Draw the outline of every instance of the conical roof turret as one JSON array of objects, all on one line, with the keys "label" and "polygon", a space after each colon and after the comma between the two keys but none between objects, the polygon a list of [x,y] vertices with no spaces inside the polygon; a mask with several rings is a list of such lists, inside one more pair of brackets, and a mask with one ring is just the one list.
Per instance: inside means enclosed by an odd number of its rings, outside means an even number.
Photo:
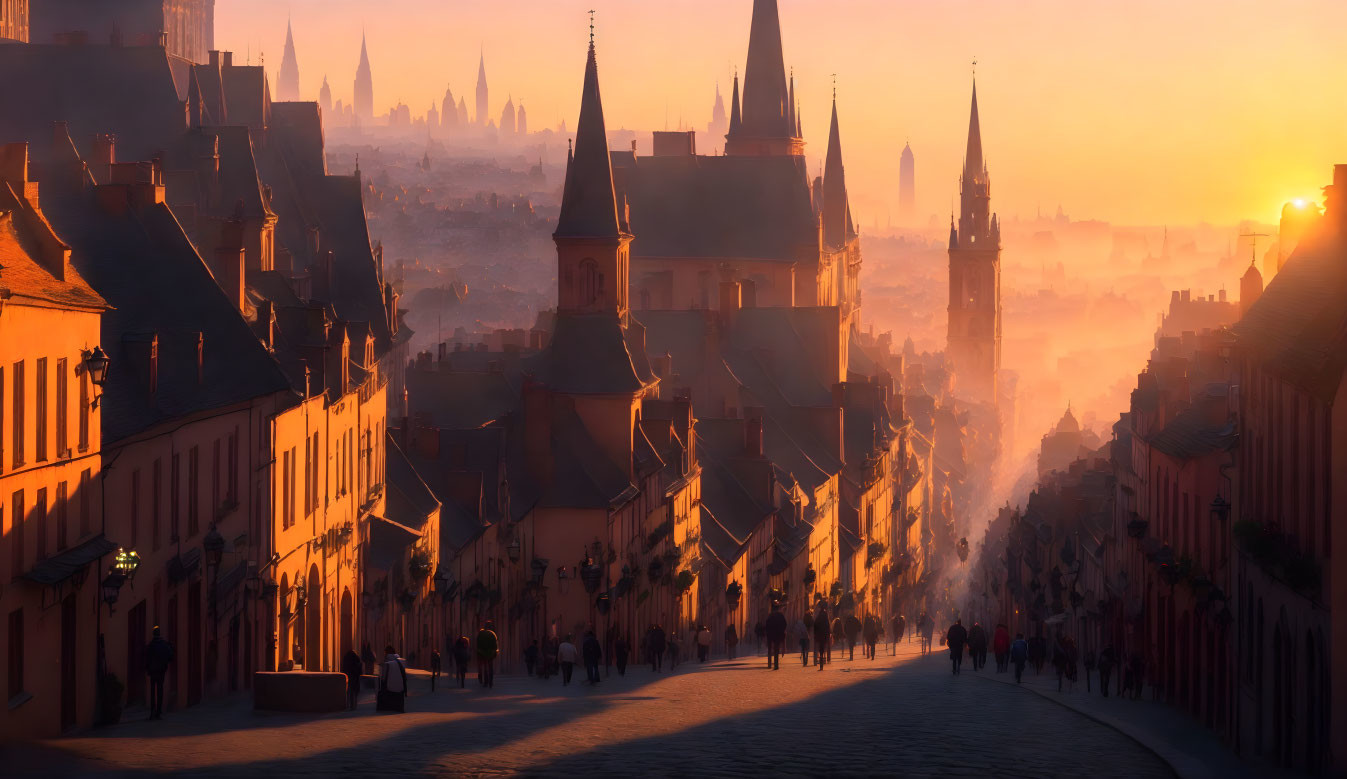
[{"label": "conical roof turret", "polygon": [[575,237],[601,237],[614,238],[621,235],[597,71],[595,47],[590,41],[580,111],[573,152],[568,167],[556,236]]}]

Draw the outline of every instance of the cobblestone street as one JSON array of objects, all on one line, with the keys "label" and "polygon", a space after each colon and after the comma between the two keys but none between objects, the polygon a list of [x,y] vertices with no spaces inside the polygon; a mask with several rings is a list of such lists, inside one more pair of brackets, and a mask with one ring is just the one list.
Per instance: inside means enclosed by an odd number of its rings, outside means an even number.
[{"label": "cobblestone street", "polygon": [[747,773],[956,775],[1137,777],[1173,775],[1167,765],[1132,739],[1029,691],[949,673],[941,655],[922,659],[905,647],[898,657],[836,662],[823,672],[800,667],[798,655],[778,672],[766,671],[761,657],[679,666],[677,673],[655,676],[646,668],[631,669],[624,680],[614,675],[595,689],[580,681],[563,688],[559,680],[501,678],[493,694],[481,693],[470,676],[468,690],[417,691],[403,715],[376,715],[367,697],[358,713],[312,716],[254,713],[243,699],[171,714],[163,722],[134,722],[13,752],[6,760],[9,769],[35,775],[191,773],[198,776],[347,775],[551,774],[740,775]]}]

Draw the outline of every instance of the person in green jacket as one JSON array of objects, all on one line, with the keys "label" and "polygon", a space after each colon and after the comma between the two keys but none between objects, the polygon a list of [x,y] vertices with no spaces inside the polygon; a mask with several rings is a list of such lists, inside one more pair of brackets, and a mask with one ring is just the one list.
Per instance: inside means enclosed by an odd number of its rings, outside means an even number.
[{"label": "person in green jacket", "polygon": [[492,621],[487,621],[479,631],[476,638],[476,651],[479,667],[478,679],[481,684],[489,688],[494,687],[494,662],[499,652],[499,641]]}]

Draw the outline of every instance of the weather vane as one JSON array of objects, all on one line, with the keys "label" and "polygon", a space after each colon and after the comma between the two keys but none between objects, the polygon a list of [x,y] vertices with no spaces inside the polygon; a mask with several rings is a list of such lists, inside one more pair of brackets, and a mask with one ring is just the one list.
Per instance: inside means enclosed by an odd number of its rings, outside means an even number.
[{"label": "weather vane", "polygon": [[832,89],[833,97],[835,100],[837,91],[836,86],[837,73],[831,74],[832,82]]},{"label": "weather vane", "polygon": [[972,61],[972,72],[974,79],[976,75],[976,68],[978,63],[976,56]]},{"label": "weather vane", "polygon": [[590,31],[590,40],[591,46],[594,42],[594,32],[595,28],[594,23],[594,17],[595,11],[591,9],[588,13],[589,13],[590,17],[590,23],[589,27]]}]

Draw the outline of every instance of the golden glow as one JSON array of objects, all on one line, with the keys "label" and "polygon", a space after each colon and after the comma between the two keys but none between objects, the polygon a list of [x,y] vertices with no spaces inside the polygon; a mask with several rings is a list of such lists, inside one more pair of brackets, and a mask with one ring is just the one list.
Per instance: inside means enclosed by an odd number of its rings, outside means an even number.
[{"label": "golden glow", "polygon": [[1292,201],[1293,206],[1297,209],[1304,209],[1306,205],[1306,201],[1302,198],[1298,198]]}]

